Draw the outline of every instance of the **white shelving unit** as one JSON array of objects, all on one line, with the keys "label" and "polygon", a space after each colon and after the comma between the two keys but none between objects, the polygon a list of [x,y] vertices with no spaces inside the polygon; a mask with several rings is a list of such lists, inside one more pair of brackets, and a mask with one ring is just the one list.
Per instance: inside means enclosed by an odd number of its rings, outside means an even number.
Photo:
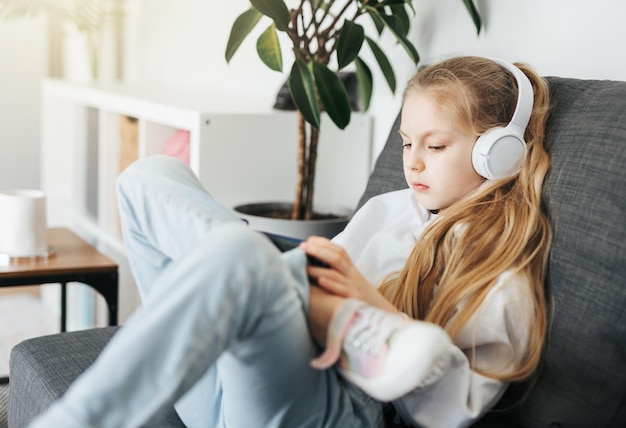
[{"label": "white shelving unit", "polygon": [[[120,319],[124,320],[140,303],[126,263],[118,225],[115,186],[120,169],[121,120],[125,117],[136,118],[138,158],[161,153],[166,142],[179,130],[189,131],[190,147],[190,166],[210,193],[227,206],[260,201],[292,201],[296,171],[297,129],[295,112],[276,111],[271,108],[271,100],[215,92],[203,93],[160,87],[153,88],[143,87],[82,85],[48,78],[42,86],[42,187],[47,192],[49,224],[70,227],[120,264]],[[320,141],[315,203],[319,206],[332,206],[353,209],[365,187],[372,165],[372,118],[362,113],[354,113],[350,125],[344,130],[337,129],[328,118],[323,119]]]}]

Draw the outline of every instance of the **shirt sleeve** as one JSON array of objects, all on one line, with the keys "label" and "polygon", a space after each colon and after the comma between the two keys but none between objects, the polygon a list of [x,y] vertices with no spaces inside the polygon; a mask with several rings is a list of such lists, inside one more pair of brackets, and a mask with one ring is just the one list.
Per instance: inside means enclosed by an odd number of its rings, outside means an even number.
[{"label": "shirt sleeve", "polygon": [[524,276],[504,273],[478,310],[433,368],[430,373],[417,388],[394,402],[395,408],[405,421],[418,426],[457,427],[467,426],[481,417],[495,404],[505,391],[508,383],[494,379],[478,373],[474,369],[478,368],[491,373],[507,373],[518,367],[528,346],[528,335],[531,319],[529,300],[523,293],[527,288]]}]

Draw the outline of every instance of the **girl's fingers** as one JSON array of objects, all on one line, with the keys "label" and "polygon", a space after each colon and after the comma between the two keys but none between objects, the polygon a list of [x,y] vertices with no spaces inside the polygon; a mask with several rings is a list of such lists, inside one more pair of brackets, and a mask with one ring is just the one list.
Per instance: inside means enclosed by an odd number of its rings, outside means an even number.
[{"label": "girl's fingers", "polygon": [[341,247],[333,243],[328,239],[319,237],[312,237],[300,244],[300,248],[307,253],[307,255],[311,256],[335,269],[340,271],[345,270],[346,267],[344,261],[346,258],[346,253]]},{"label": "girl's fingers", "polygon": [[314,278],[317,285],[326,290],[334,294],[346,297],[349,295],[349,288],[344,283],[343,278],[340,274],[333,270],[325,268],[313,267],[309,267],[307,271],[309,277]]}]

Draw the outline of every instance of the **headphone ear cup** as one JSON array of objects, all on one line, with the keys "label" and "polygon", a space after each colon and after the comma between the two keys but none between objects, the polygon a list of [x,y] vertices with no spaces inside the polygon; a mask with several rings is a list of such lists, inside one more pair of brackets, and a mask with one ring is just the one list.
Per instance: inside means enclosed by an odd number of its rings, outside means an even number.
[{"label": "headphone ear cup", "polygon": [[506,127],[494,128],[485,133],[478,138],[474,146],[472,154],[472,163],[475,170],[478,174],[487,179],[498,179],[510,177],[518,173],[525,161],[527,148],[522,133],[515,127],[510,125]]}]

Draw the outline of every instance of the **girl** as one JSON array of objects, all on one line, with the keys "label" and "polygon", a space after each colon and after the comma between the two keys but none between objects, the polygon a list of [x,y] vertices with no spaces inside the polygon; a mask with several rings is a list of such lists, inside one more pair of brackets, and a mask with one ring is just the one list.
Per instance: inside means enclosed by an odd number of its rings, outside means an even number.
[{"label": "girl", "polygon": [[[383,427],[383,402],[391,402],[394,410],[407,424],[431,427],[467,426],[491,408],[509,383],[529,377],[538,365],[547,324],[543,282],[551,232],[540,196],[550,159],[543,145],[543,130],[548,111],[548,91],[545,82],[527,67],[476,57],[459,57],[422,69],[409,83],[404,94],[401,127],[404,172],[409,188],[375,197],[357,212],[345,231],[331,241],[314,236],[292,251],[280,254],[265,237],[246,228],[233,213],[217,204],[202,188],[189,169],[171,158],[157,157],[139,161],[125,171],[118,184],[124,238],[133,271],[145,306],[121,329],[95,363],[33,426],[40,427],[141,426],[173,402],[186,426]],[[526,143],[512,136],[514,150],[503,149],[509,166],[503,169],[494,155],[481,160],[484,137],[507,125],[506,131],[520,132]],[[326,266],[307,265],[307,256],[319,259]]]}]

